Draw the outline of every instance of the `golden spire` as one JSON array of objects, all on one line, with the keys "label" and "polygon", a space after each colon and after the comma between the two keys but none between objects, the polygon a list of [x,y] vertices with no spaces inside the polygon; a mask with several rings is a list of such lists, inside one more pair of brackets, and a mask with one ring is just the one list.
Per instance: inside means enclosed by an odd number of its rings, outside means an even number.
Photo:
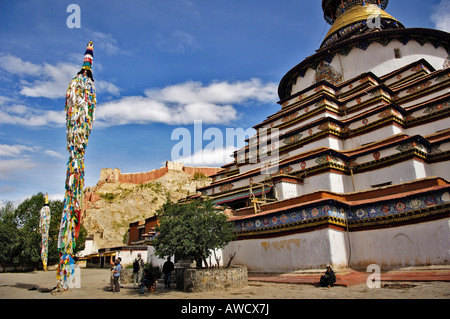
[{"label": "golden spire", "polygon": [[387,4],[387,1],[383,1],[384,5],[378,5],[376,0],[323,0],[322,5],[324,12],[324,16],[326,21],[333,24],[324,39],[322,46],[330,44],[349,34],[356,32],[362,33],[375,28],[381,29],[392,28],[403,28],[404,26],[396,19],[383,10]]}]

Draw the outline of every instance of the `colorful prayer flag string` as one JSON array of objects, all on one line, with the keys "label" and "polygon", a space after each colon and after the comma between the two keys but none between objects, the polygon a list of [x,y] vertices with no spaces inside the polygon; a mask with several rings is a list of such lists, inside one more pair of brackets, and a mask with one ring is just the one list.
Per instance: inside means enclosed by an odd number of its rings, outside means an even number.
[{"label": "colorful prayer flag string", "polygon": [[57,290],[68,290],[74,271],[74,262],[73,255],[80,228],[80,221],[82,205],[82,196],[84,185],[84,156],[91,130],[93,125],[96,105],[96,93],[91,70],[93,54],[93,43],[89,42],[86,50],[82,68],[75,78],[73,78],[66,93],[66,102],[65,106],[66,118],[67,148],[69,155],[69,159],[67,166],[65,188],[64,207],[61,219],[58,241],[58,249],[60,257],[57,273]]},{"label": "colorful prayer flag string", "polygon": [[40,212],[40,220],[39,227],[41,234],[42,239],[41,242],[41,258],[43,265],[44,271],[47,271],[48,251],[48,237],[50,225],[51,216],[51,212],[49,207],[48,198],[48,194],[46,194],[45,197],[45,203]]}]

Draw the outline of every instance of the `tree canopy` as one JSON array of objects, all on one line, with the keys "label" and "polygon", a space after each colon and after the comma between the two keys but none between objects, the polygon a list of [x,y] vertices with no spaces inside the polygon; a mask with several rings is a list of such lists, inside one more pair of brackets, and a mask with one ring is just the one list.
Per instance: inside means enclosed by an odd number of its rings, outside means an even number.
[{"label": "tree canopy", "polygon": [[228,222],[225,214],[214,206],[211,201],[194,200],[187,203],[174,203],[168,200],[158,211],[158,220],[159,224],[156,228],[157,235],[153,241],[155,249],[155,254],[162,258],[167,256],[176,255],[182,257],[193,257],[197,264],[197,267],[201,267],[202,262],[208,266],[207,259],[215,249],[219,249],[223,248],[231,241],[235,238],[233,224]]},{"label": "tree canopy", "polygon": [[[45,203],[44,195],[41,192],[25,200],[15,209],[10,202],[0,209],[0,265],[27,268],[39,268],[43,265],[40,258],[41,244],[41,236],[39,229],[40,211]],[[48,248],[48,264],[50,265],[58,263],[59,259],[57,248],[57,244],[59,228],[64,202],[59,200],[50,200],[49,205],[51,213]],[[83,249],[86,235],[86,231],[82,226],[81,228],[75,253]]]}]

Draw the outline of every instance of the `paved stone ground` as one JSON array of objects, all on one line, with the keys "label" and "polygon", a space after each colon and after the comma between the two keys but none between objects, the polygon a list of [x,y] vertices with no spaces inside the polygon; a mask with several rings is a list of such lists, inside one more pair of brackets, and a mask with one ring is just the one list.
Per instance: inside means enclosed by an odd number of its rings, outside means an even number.
[{"label": "paved stone ground", "polygon": [[450,296],[450,267],[413,268],[381,273],[381,288],[369,288],[366,283],[369,273],[359,272],[350,269],[337,271],[337,286],[330,288],[317,287],[317,283],[322,273],[318,271],[302,271],[286,274],[272,275],[250,274],[247,287],[204,293],[190,293],[173,289],[165,291],[163,282],[158,282],[156,292],[147,292],[141,295],[131,284],[125,284],[119,293],[110,292],[109,281],[109,271],[105,269],[81,269],[81,288],[74,288],[66,292],[50,293],[56,284],[56,271],[38,271],[23,273],[0,273],[0,306],[4,310],[17,310],[16,314],[35,316],[46,311],[69,318],[79,318],[80,314],[87,315],[98,314],[115,316],[137,312],[143,316],[165,315],[169,318],[204,317],[233,318],[240,315],[259,315],[265,318],[275,318],[290,317],[294,313],[299,316],[310,315],[312,309],[331,316],[345,311],[346,316],[355,317],[370,313],[385,313],[389,309],[390,317],[398,314],[402,317],[418,316],[418,309],[430,309],[429,314],[438,314],[447,309]]},{"label": "paved stone ground", "polygon": [[52,290],[56,284],[56,271],[45,272],[41,271],[22,273],[0,273],[0,299],[48,299],[52,300],[65,299],[173,299],[317,299],[450,299],[450,266],[444,267],[434,267],[408,268],[381,273],[380,288],[368,288],[367,279],[370,273],[359,272],[349,269],[336,271],[337,281],[336,286],[331,288],[324,288],[316,286],[322,273],[318,271],[300,271],[287,274],[273,275],[249,274],[249,281],[246,287],[221,291],[202,293],[190,293],[173,289],[165,291],[163,283],[158,282],[156,292],[139,295],[137,290],[132,288],[132,284],[125,284],[119,293],[111,292],[109,286],[109,271],[105,269],[81,269],[81,288],[71,289],[67,292],[52,294]]},{"label": "paved stone ground", "polygon": [[[407,267],[385,272],[381,271],[380,278],[381,286],[399,286],[392,283],[405,282],[411,282],[411,286],[415,282],[450,282],[450,266],[429,266],[425,267]],[[318,279],[324,273],[316,270],[303,270],[285,274],[264,274],[260,275],[256,274],[251,274],[248,280],[254,281],[293,284],[304,284],[317,285]],[[337,279],[336,286],[340,286],[347,287],[364,284],[367,286],[368,277],[373,273],[369,272],[356,271],[351,269],[343,269],[341,270],[336,270],[336,275]]]}]

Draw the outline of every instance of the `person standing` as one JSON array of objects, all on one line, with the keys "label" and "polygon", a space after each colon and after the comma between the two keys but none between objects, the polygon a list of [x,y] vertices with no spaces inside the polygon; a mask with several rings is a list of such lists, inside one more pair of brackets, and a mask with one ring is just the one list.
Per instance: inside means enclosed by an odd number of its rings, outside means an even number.
[{"label": "person standing", "polygon": [[171,274],[174,269],[174,265],[172,261],[171,263],[171,257],[169,256],[163,266],[164,280],[165,285],[165,289],[170,289]]},{"label": "person standing", "polygon": [[120,285],[119,280],[121,271],[121,267],[122,268],[120,263],[117,259],[115,262],[115,267],[113,272],[114,280],[114,285],[115,289],[114,292],[120,292]]},{"label": "person standing", "polygon": [[142,261],[141,255],[142,254],[138,253],[137,258],[134,260],[133,265],[133,276],[134,274],[133,288],[138,288],[142,279],[144,264],[143,259]]},{"label": "person standing", "polygon": [[115,289],[114,288],[114,273],[117,263],[112,261],[112,257],[110,263],[112,266],[110,270],[110,289],[113,293]]}]

